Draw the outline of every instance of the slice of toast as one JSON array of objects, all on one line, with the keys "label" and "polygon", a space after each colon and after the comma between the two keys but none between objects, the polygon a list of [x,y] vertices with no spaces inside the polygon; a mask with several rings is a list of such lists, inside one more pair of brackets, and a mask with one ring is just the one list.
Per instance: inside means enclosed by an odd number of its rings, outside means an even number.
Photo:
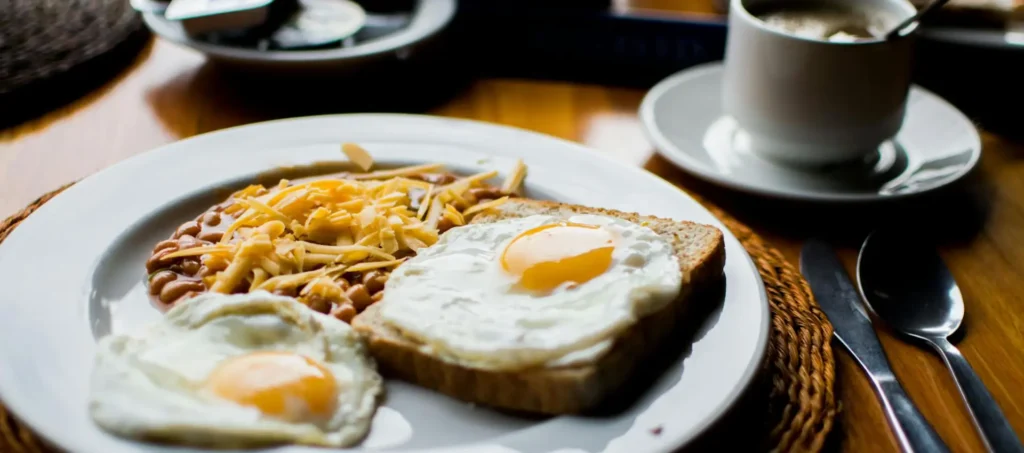
[{"label": "slice of toast", "polygon": [[371,352],[385,376],[405,380],[467,402],[504,409],[547,414],[568,414],[584,412],[596,406],[628,379],[641,364],[672,331],[697,300],[691,296],[702,287],[716,284],[723,274],[725,251],[722,232],[715,227],[691,222],[677,221],[611,210],[523,199],[514,199],[474,218],[472,223],[483,223],[538,214],[568,217],[577,214],[592,214],[616,217],[647,226],[670,241],[683,271],[684,283],[679,297],[662,309],[641,319],[617,338],[611,348],[592,362],[558,367],[545,367],[509,372],[470,368],[445,361],[423,350],[417,342],[406,337],[382,321],[375,306],[371,306],[352,320],[352,326],[366,337]]}]

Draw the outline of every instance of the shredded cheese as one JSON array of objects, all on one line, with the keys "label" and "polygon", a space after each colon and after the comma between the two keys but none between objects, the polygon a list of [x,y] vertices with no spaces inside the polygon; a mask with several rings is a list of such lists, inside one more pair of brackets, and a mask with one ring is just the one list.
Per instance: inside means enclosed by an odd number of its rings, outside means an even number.
[{"label": "shredded cheese", "polygon": [[[165,258],[200,257],[204,266],[217,272],[203,277],[204,284],[215,292],[228,292],[264,290],[339,298],[346,286],[335,281],[347,274],[393,269],[421,249],[436,243],[444,228],[464,225],[476,214],[504,203],[508,197],[482,203],[473,194],[475,188],[495,189],[484,182],[499,175],[497,171],[482,172],[441,185],[422,180],[416,175],[446,171],[441,163],[421,165],[298,182],[283,180],[269,189],[260,185],[251,185],[234,193],[222,211],[234,219],[226,228],[220,241],[214,245],[195,247],[167,254]],[[372,157],[358,145],[347,143],[341,149],[349,160],[366,172],[374,165]],[[517,190],[522,183],[526,167],[520,160],[504,182],[502,192],[508,194]]]},{"label": "shredded cheese", "polygon": [[367,151],[359,145],[352,143],[344,143],[342,146],[342,151],[349,159],[352,162],[365,172],[365,171],[369,171],[373,164],[373,159]]},{"label": "shredded cheese", "polygon": [[217,245],[190,248],[181,250],[165,255],[164,259],[170,259],[182,257],[199,256],[209,254],[217,254],[230,253],[233,247],[229,245]]},{"label": "shredded cheese", "polygon": [[448,193],[454,196],[456,196],[467,190],[475,183],[481,183],[486,180],[494,177],[498,175],[498,171],[490,171],[477,174],[458,180],[440,188],[440,193]]},{"label": "shredded cheese", "polygon": [[443,217],[451,221],[453,225],[458,226],[465,225],[465,221],[463,216],[449,203],[445,208],[443,215]]},{"label": "shredded cheese", "polygon": [[517,193],[526,175],[526,167],[524,162],[520,159],[519,159],[509,176],[506,179],[502,187],[502,192],[508,194]]},{"label": "shredded cheese", "polygon": [[470,216],[477,213],[490,209],[492,209],[506,202],[509,198],[508,196],[504,196],[504,197],[491,201],[478,204],[467,209],[463,213],[464,216]]},{"label": "shredded cheese", "polygon": [[364,272],[364,271],[377,269],[396,266],[405,260],[392,260],[394,261],[380,262],[370,262],[357,264],[350,267],[345,271],[349,272]]},{"label": "shredded cheese", "polygon": [[427,210],[430,204],[433,193],[433,184],[427,190],[423,196],[420,201],[420,205],[417,211],[416,217],[419,219],[423,219],[427,212]]},{"label": "shredded cheese", "polygon": [[424,173],[441,170],[444,168],[443,164],[427,164],[423,165],[407,167],[391,170],[385,170],[353,175],[354,180],[358,180],[387,179],[407,176],[419,173]]}]

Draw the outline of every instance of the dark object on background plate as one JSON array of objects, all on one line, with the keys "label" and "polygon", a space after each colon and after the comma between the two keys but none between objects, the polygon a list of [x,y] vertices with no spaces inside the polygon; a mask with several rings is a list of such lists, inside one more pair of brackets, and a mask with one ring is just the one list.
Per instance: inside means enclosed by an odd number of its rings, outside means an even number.
[{"label": "dark object on background plate", "polygon": [[343,42],[361,30],[367,22],[367,15],[363,8],[357,3],[345,0],[276,0],[271,4],[267,22],[250,29],[212,32],[195,36],[196,39],[224,45],[267,50],[294,50],[349,46],[354,44],[354,39],[347,43]]},{"label": "dark object on background plate", "polygon": [[298,0],[299,5],[296,11],[291,12],[287,20],[276,30],[271,35],[270,40],[276,47],[285,49],[294,48],[309,48],[323,46],[339,42],[349,37],[363,27],[366,21],[366,12],[355,2],[341,2],[329,0]]},{"label": "dark object on background plate", "polygon": [[[401,61],[427,50],[428,44],[438,37],[454,15],[456,0],[415,0],[411,9],[366,13],[364,22],[359,30],[344,39],[335,39],[341,35],[330,36],[318,21],[306,21],[313,26],[301,25],[303,18],[293,24],[300,24],[289,33],[278,35],[276,42],[267,28],[277,31],[281,28],[273,23],[260,29],[197,37],[189,36],[182,31],[180,26],[158,14],[146,13],[143,17],[149,27],[163,38],[203,53],[218,64],[235,69],[240,69],[251,75],[335,76],[353,74],[382,62]],[[298,0],[297,5],[320,9],[328,0]],[[383,3],[368,1],[376,9],[401,6],[402,2],[391,0]],[[335,24],[342,15],[327,14]],[[280,24],[285,25],[292,16],[286,14]]]},{"label": "dark object on background plate", "polygon": [[691,65],[721,59],[724,53],[725,25],[721,18],[710,16],[645,13],[626,14],[615,10],[610,0],[567,0],[558,2],[527,0],[511,4],[489,0],[365,0],[357,2],[367,11],[365,26],[349,39],[305,48],[253,38],[260,33],[246,32],[221,33],[200,37],[188,37],[174,24],[153,13],[143,14],[148,26],[165,39],[196,49],[218,62],[258,72],[302,74],[311,70],[350,73],[358,64],[379,57],[396,57],[401,60],[417,54],[427,40],[439,35],[445,35],[443,48],[429,56],[433,63],[448,65],[466,75],[552,78],[640,86],[649,86],[664,76]]},{"label": "dark object on background plate", "polygon": [[[721,59],[724,52],[725,23],[712,16],[645,14],[626,14],[615,11],[609,0],[524,1],[511,4],[489,0],[364,0],[358,2],[367,13],[365,26],[349,39],[302,49],[267,42],[262,48],[252,32],[222,33],[199,38],[186,36],[174,25],[156,14],[144,14],[147,24],[164,38],[199,50],[217,61],[257,72],[302,74],[312,70],[332,70],[348,73],[370,57],[425,58],[434,64],[447,66],[466,75],[550,78],[643,86],[649,86],[665,75],[695,64]],[[444,34],[444,43],[426,57],[421,50],[427,40]]]},{"label": "dark object on background plate", "polygon": [[881,401],[883,410],[902,450],[906,452],[932,453],[949,452],[948,448],[923,416],[903,389],[890,367],[884,351],[872,327],[871,321],[861,303],[860,296],[847,275],[844,268],[829,245],[821,240],[812,239],[804,244],[800,258],[800,271],[805,277],[816,299],[835,329],[835,336],[868,375],[875,390]]},{"label": "dark object on background plate", "polygon": [[414,10],[416,1],[414,0],[361,0],[357,2],[368,12],[373,13],[388,13]]},{"label": "dark object on background plate", "polygon": [[923,341],[939,353],[952,373],[964,399],[989,451],[1023,453],[1024,448],[999,406],[970,365],[948,338],[960,328],[964,314],[964,302],[958,286],[942,259],[933,248],[924,246],[910,236],[887,231],[879,231],[871,234],[864,242],[858,259],[857,274],[864,298],[875,313],[884,321],[901,334]]},{"label": "dark object on background plate", "polygon": [[199,0],[172,0],[162,14],[166,19],[179,25],[191,37],[213,32],[229,30],[243,30],[252,29],[273,21],[270,15],[272,9],[280,9],[285,2],[280,2],[272,0],[241,0],[221,1]]}]

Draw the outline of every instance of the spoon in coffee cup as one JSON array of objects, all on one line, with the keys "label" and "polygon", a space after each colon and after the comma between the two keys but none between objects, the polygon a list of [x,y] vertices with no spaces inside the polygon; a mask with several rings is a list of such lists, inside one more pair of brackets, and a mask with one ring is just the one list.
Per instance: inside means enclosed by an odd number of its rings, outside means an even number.
[{"label": "spoon in coffee cup", "polygon": [[947,3],[949,0],[936,0],[931,3],[920,10],[914,15],[903,21],[885,35],[887,40],[905,36],[915,28],[923,18],[937,10]]}]

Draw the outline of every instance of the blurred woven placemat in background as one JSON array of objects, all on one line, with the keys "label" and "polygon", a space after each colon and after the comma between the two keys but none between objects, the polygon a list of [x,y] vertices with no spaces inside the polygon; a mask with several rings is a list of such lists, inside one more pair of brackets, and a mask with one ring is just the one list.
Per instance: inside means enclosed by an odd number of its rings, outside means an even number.
[{"label": "blurred woven placemat in background", "polygon": [[110,79],[129,63],[146,42],[147,32],[138,13],[130,7],[128,0],[0,0],[0,107],[0,129],[33,118],[73,100]]},{"label": "blurred woven placemat in background", "polygon": [[[785,260],[782,254],[747,227],[726,213],[704,202],[706,206],[722,221],[739,240],[752,257],[765,284],[771,312],[771,323],[767,358],[764,362],[761,376],[767,386],[752,385],[748,393],[768,391],[768,395],[754,395],[754,405],[767,403],[768,407],[745,407],[737,409],[749,413],[767,414],[767,437],[757,442],[765,450],[774,452],[815,453],[822,450],[834,424],[838,405],[834,393],[834,360],[831,347],[832,327],[816,303],[806,283],[795,268]],[[0,452],[38,453],[47,452],[40,440],[0,405]],[[0,243],[27,217],[69,185],[43,196],[20,212],[0,223]],[[758,430],[756,426],[733,426],[720,428],[727,435],[748,435]]]}]

